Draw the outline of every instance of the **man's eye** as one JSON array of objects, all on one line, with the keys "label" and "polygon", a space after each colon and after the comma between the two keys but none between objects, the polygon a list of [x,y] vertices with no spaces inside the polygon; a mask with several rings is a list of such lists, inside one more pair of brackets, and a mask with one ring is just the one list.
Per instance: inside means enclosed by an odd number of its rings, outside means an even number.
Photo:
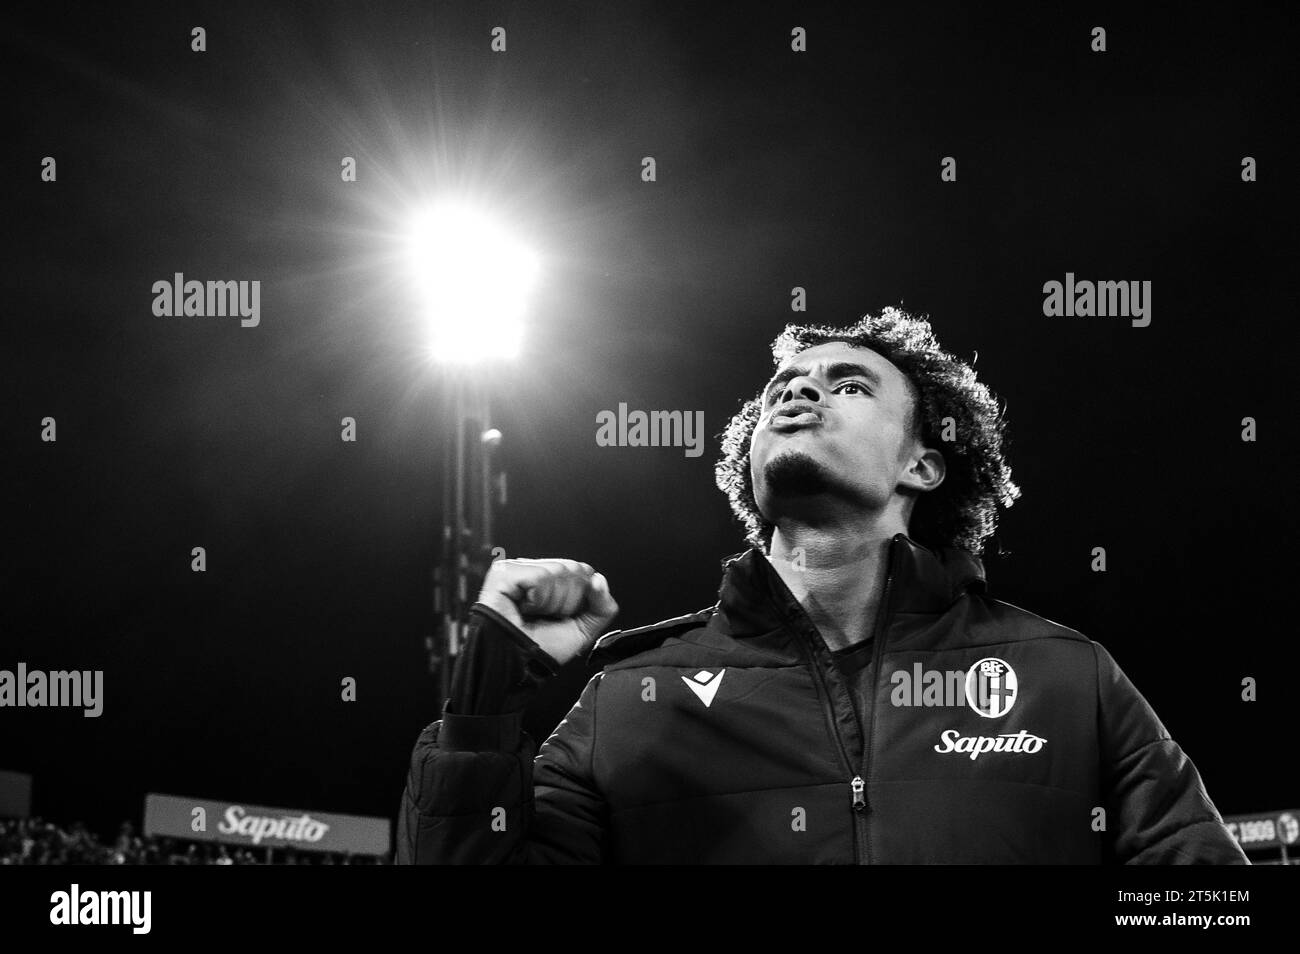
[{"label": "man's eye", "polygon": [[836,394],[846,388],[853,388],[862,393],[869,393],[868,388],[862,383],[854,381],[841,383],[835,390]]}]

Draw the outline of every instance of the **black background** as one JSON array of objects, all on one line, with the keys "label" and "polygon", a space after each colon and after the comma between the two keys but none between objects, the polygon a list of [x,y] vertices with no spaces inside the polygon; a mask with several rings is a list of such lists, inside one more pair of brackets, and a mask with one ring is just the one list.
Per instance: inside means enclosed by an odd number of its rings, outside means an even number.
[{"label": "black background", "polygon": [[[53,5],[8,13],[4,25],[6,342],[0,352],[5,537],[0,668],[105,669],[105,714],[88,720],[77,710],[0,709],[0,767],[33,773],[37,813],[111,830],[155,791],[320,811],[394,815],[412,742],[440,707],[425,661],[438,489],[438,371],[427,363],[396,251],[408,214],[432,193],[465,189],[493,204],[545,258],[523,359],[489,375],[511,488],[498,542],[512,556],[572,556],[605,571],[630,627],[711,605],[723,557],[744,547],[711,474],[725,420],[771,373],[767,345],[789,319],[841,324],[890,304],[930,315],[944,347],[967,359],[1007,405],[1013,476],[1024,492],[997,535],[1007,555],[985,558],[991,592],[1106,644],[1195,762],[1222,813],[1294,808],[1295,332],[1294,25],[1280,12],[1223,5],[1154,14],[1123,8],[832,5],[461,3]],[[672,448],[598,448],[595,415],[618,406],[704,411],[709,443],[699,459]],[[154,317],[151,284],[180,270],[189,278],[261,280],[262,320]],[[1083,280],[1152,280],[1153,320],[1044,318],[1042,284],[1070,271]],[[586,677],[577,665],[548,688],[527,721],[539,740],[561,719]],[[806,316],[788,310],[794,285],[809,290]],[[507,27],[508,52],[490,52],[490,29]],[[808,53],[788,49],[794,25],[808,29]],[[358,182],[340,181],[341,157],[357,157]],[[957,158],[958,182],[940,182],[941,157]],[[190,572],[191,547],[207,548],[208,572]],[[359,441],[339,440],[341,417],[357,418]],[[207,53],[190,52],[191,27],[207,28]],[[1242,677],[1258,679],[1259,702],[1240,701]],[[658,182],[641,182],[641,157],[657,158]],[[1259,160],[1259,182],[1240,181],[1245,155]],[[1090,30],[1107,28],[1108,52],[1090,52]],[[358,679],[358,702],[340,701],[342,677]],[[58,443],[39,440],[44,416],[57,418]],[[58,159],[58,182],[39,180],[45,155]],[[1108,572],[1090,571],[1092,547],[1106,547]],[[1244,416],[1258,420],[1258,442],[1240,440]]]}]

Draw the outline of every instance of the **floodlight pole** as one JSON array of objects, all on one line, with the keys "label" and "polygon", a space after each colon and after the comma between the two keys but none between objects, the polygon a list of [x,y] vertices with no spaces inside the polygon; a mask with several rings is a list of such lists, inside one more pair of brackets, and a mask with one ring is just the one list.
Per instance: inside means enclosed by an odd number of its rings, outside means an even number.
[{"label": "floodlight pole", "polygon": [[439,556],[434,575],[435,634],[426,640],[431,674],[438,676],[441,701],[449,698],[454,665],[466,638],[469,608],[475,600],[492,557],[493,508],[504,501],[504,475],[493,476],[493,451],[497,442],[484,439],[491,426],[488,394],[482,378],[470,366],[450,366],[443,382],[442,406],[443,436],[441,450],[443,468],[442,503]]}]

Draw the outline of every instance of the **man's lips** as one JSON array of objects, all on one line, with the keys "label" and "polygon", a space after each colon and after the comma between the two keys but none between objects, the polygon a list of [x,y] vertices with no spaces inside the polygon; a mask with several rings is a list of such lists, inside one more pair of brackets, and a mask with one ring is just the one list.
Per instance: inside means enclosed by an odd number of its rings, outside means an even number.
[{"label": "man's lips", "polygon": [[819,414],[811,411],[805,411],[794,414],[779,414],[773,417],[768,425],[770,429],[780,431],[796,430],[806,427],[820,425],[822,420]]}]

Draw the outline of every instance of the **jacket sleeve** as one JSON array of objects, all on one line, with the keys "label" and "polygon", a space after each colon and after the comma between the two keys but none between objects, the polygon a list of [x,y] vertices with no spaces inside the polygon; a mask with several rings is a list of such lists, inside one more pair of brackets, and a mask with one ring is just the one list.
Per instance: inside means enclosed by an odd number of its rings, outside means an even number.
[{"label": "jacket sleeve", "polygon": [[1165,729],[1148,703],[1101,644],[1093,643],[1097,668],[1099,734],[1101,749],[1100,777],[1107,819],[1107,860],[1113,863],[1138,864],[1250,864],[1245,855],[1229,833],[1205,789],[1195,766]]},{"label": "jacket sleeve", "polygon": [[[596,863],[602,861],[605,806],[591,773],[597,694],[600,678],[598,673],[586,686],[575,705],[534,757],[534,742],[521,728],[522,710],[497,714],[480,689],[462,690],[455,685],[441,720],[425,728],[415,744],[399,813],[395,863],[401,864],[507,864]],[[483,664],[484,653],[470,651],[473,641],[496,640],[494,652],[512,652],[498,629],[473,633],[458,664],[458,678],[472,668],[489,672],[496,667]],[[478,706],[461,705],[484,715],[453,712],[448,707],[477,693]],[[525,697],[515,692],[508,697],[516,703]],[[470,681],[460,677],[456,681],[468,687]]]}]

